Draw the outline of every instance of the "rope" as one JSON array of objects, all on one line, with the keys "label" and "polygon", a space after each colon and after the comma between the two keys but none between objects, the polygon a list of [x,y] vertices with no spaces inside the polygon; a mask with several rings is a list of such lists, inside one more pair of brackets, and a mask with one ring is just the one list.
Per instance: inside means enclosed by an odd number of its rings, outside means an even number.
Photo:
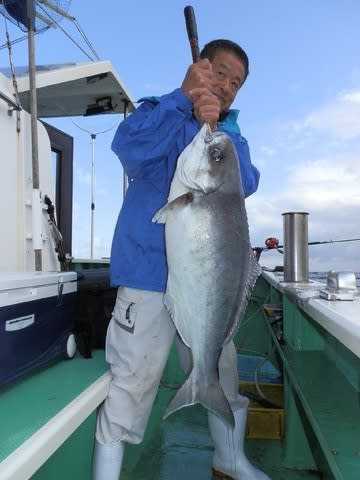
[{"label": "rope", "polygon": [[14,89],[14,95],[16,102],[21,110],[21,106],[19,97],[18,92],[18,88],[15,71],[13,61],[12,51],[7,21],[5,17],[4,18],[5,27],[6,35],[6,46],[8,49],[8,54],[11,73],[12,81]]}]

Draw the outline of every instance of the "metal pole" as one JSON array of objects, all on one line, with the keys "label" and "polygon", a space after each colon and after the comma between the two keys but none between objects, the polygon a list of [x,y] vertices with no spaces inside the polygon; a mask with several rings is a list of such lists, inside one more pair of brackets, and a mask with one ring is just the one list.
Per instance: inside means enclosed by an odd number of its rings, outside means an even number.
[{"label": "metal pole", "polygon": [[[41,197],[39,187],[39,170],[38,147],[37,114],[36,74],[35,60],[34,33],[35,27],[34,23],[35,15],[34,0],[27,0],[28,32],[28,50],[29,72],[29,99],[31,119],[31,132],[32,154],[32,172],[33,194],[33,202],[32,206],[33,212],[33,244],[35,259],[35,270],[38,271],[42,270],[42,258],[41,219],[42,210],[41,207]],[[34,221],[37,226],[37,228],[34,228]],[[38,217],[40,214],[40,220]]]},{"label": "metal pole", "polygon": [[91,237],[90,258],[93,259],[94,251],[94,223],[95,203],[94,182],[95,174],[94,176],[95,160],[95,144],[96,134],[92,133],[91,135],[92,143],[92,150],[91,173]]},{"label": "metal pole", "polygon": [[[128,179],[126,174],[124,170],[123,171],[123,198],[124,200],[125,196],[128,186]],[[124,114],[124,119],[126,119],[128,114],[128,109],[129,101],[127,100],[123,100],[124,106],[124,111],[123,116]]]},{"label": "metal pole", "polygon": [[309,268],[308,245],[308,213],[304,212],[288,212],[283,214],[284,240],[284,281],[289,282],[309,282]]}]

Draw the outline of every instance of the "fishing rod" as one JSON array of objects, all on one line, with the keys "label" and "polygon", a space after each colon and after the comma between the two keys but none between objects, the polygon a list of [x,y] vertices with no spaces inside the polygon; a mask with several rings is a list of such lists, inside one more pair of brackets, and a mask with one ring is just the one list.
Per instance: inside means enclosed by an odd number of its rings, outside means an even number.
[{"label": "fishing rod", "polygon": [[193,63],[195,63],[199,60],[200,56],[200,52],[198,42],[198,37],[196,20],[194,11],[192,6],[189,5],[184,8],[184,13],[187,32],[190,45],[192,54]]},{"label": "fishing rod", "polygon": [[[265,250],[265,251],[270,250],[276,250],[280,253],[284,253],[283,252],[284,245],[279,245],[279,240],[274,237],[270,237],[265,240],[265,247],[254,247],[253,249],[256,253],[259,259],[261,253]],[[337,243],[351,242],[356,241],[360,241],[360,238],[350,238],[352,239],[329,240],[308,242],[307,245],[311,246],[313,245],[317,245]]]},{"label": "fishing rod", "polygon": [[[356,241],[360,241],[360,238],[352,238],[350,239],[333,240],[315,241],[310,242],[306,243],[310,246],[311,245],[329,244],[332,243],[339,243]],[[273,237],[269,237],[265,242],[267,249],[284,248],[284,245],[279,245],[279,240]]]},{"label": "fishing rod", "polygon": [[355,238],[351,239],[333,240],[323,241],[309,242],[308,245],[314,245],[323,244],[336,243],[349,242],[356,241],[360,241],[360,238]]}]

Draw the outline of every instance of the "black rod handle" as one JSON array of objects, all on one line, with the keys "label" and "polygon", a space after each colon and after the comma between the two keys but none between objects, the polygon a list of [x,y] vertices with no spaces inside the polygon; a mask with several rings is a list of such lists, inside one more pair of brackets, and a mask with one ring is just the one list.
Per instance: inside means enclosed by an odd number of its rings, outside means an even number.
[{"label": "black rod handle", "polygon": [[192,54],[192,59],[194,63],[200,58],[200,53],[199,49],[198,40],[197,26],[194,11],[192,6],[186,6],[184,9],[184,13],[186,25],[187,32],[190,45]]}]

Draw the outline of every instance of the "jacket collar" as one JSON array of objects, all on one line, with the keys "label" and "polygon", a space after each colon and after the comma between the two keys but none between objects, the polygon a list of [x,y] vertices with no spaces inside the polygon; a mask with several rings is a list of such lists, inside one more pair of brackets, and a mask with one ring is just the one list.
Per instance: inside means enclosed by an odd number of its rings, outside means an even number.
[{"label": "jacket collar", "polygon": [[[241,135],[240,129],[238,125],[237,120],[239,113],[239,109],[230,109],[221,115],[218,122],[220,127],[224,128],[224,129],[233,133]],[[152,103],[155,105],[159,103],[161,97],[157,96],[150,96],[146,97],[143,97],[138,100],[138,103],[145,101]]]}]

